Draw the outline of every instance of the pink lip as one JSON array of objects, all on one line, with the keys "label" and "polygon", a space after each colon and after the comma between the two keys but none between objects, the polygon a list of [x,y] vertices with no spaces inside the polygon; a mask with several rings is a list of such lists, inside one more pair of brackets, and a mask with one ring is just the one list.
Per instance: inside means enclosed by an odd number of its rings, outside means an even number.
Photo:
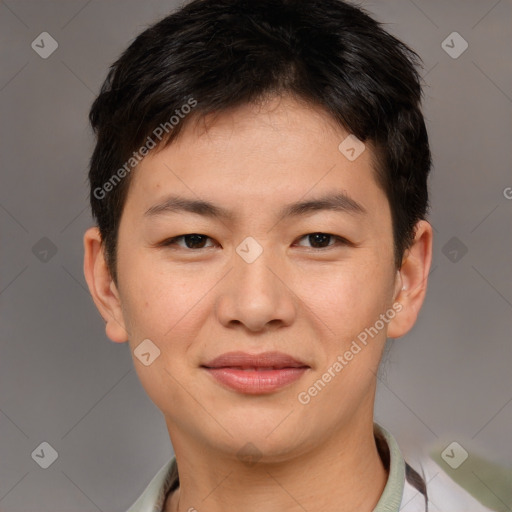
[{"label": "pink lip", "polygon": [[244,370],[226,367],[221,368],[206,368],[207,372],[211,374],[217,381],[226,386],[237,391],[247,394],[264,394],[273,392],[286,385],[299,379],[308,368],[304,367],[296,368],[287,368],[271,370]]},{"label": "pink lip", "polygon": [[310,366],[297,360],[286,354],[278,352],[267,352],[253,355],[242,352],[228,352],[201,366],[220,383],[237,391],[248,394],[263,394],[272,392],[299,379]]},{"label": "pink lip", "polygon": [[239,351],[224,353],[201,366],[210,368],[233,367],[246,367],[244,368],[261,367],[266,368],[270,367],[281,368],[290,368],[307,367],[308,365],[282,352],[265,352],[257,354],[251,354]]}]

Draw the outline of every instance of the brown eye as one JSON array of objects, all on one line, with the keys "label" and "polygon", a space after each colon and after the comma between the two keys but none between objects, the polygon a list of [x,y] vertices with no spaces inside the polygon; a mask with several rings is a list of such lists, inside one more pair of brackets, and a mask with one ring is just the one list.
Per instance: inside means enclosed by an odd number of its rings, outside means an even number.
[{"label": "brown eye", "polygon": [[308,235],[308,240],[314,248],[318,248],[323,247],[330,246],[330,243],[329,243],[332,238],[332,236],[328,234],[322,233],[316,233]]},{"label": "brown eye", "polygon": [[[300,240],[307,239],[310,244],[310,247],[314,249],[322,249],[334,246],[340,244],[344,245],[348,243],[346,240],[338,236],[327,233],[315,232],[303,236]],[[332,239],[334,243],[329,243]]]},{"label": "brown eye", "polygon": [[[206,241],[210,239],[211,240],[208,236],[200,234],[193,233],[189,234],[182,235],[168,239],[161,244],[163,246],[176,246],[187,249],[201,249],[211,247],[214,245],[205,246]],[[178,241],[184,241],[185,246],[178,243]]]}]

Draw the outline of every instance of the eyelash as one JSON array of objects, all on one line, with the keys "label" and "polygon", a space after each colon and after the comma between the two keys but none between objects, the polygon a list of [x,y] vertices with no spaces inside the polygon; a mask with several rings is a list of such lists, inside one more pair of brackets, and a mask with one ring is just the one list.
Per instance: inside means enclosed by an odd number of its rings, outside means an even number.
[{"label": "eyelash", "polygon": [[[321,248],[310,247],[311,250],[316,251],[324,251],[332,248],[338,245],[346,246],[349,245],[354,245],[346,239],[342,237],[330,233],[318,232],[313,232],[301,236],[298,240],[302,240],[303,238],[314,235],[325,235],[335,240],[335,243]],[[202,234],[198,233],[190,233],[170,238],[165,240],[158,245],[162,247],[170,247],[177,246],[176,242],[188,236],[196,235],[202,237],[212,240],[212,238]],[[178,246],[179,248],[184,249],[190,251],[199,251],[205,249],[209,249],[213,247],[204,247],[196,249],[185,247]]]}]

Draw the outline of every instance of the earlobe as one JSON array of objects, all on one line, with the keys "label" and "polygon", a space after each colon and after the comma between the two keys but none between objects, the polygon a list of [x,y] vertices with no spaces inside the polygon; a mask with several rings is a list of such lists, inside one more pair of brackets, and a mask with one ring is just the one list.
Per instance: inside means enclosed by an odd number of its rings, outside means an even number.
[{"label": "earlobe", "polygon": [[427,221],[421,220],[416,224],[414,241],[405,252],[401,267],[397,275],[395,286],[395,301],[401,305],[401,310],[388,325],[388,337],[393,338],[401,337],[411,329],[416,321],[425,297],[432,256],[432,227]]},{"label": "earlobe", "polygon": [[84,275],[94,302],[98,310],[106,323],[105,329],[107,335],[112,341],[121,343],[128,341],[128,335],[123,316],[119,294],[116,286],[112,278],[104,256],[104,248],[102,242],[100,233],[98,227],[93,227],[88,229],[84,235]]}]

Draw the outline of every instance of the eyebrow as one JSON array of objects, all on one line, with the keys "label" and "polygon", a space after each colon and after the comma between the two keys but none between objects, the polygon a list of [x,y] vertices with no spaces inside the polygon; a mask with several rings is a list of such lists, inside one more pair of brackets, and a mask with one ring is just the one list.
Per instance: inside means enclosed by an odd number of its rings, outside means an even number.
[{"label": "eyebrow", "polygon": [[[324,195],[320,197],[305,201],[301,201],[285,205],[278,214],[278,221],[291,217],[296,217],[319,211],[332,211],[353,214],[366,214],[367,210],[359,203],[343,192],[337,192]],[[150,207],[144,214],[147,217],[152,217],[163,214],[172,213],[181,213],[186,212],[212,218],[224,219],[229,221],[233,221],[235,217],[234,212],[231,211],[207,201],[185,198],[173,195],[167,197],[161,202]]]}]

